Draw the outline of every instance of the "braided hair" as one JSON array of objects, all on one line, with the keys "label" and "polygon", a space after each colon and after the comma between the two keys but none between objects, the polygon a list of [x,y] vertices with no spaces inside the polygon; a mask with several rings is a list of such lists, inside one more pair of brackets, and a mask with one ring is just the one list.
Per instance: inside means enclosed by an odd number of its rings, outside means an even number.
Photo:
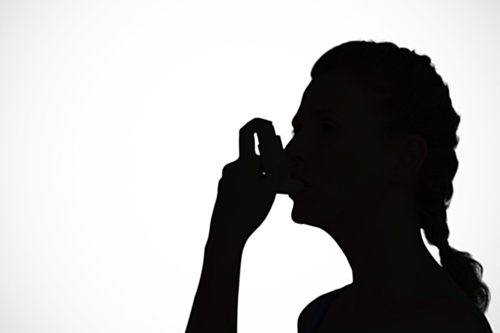
[{"label": "braided hair", "polygon": [[442,266],[457,284],[483,313],[487,311],[490,300],[489,287],[482,281],[483,267],[466,252],[459,251],[448,244],[449,231],[446,211],[449,206],[453,193],[452,181],[458,168],[458,162],[455,151],[459,138],[455,135],[461,118],[453,108],[447,85],[437,73],[429,57],[425,55],[419,55],[405,48],[401,48],[390,42],[377,42],[371,41],[351,41],[337,46],[329,50],[316,61],[311,72],[311,78],[333,70],[347,70],[354,75],[377,97],[386,120],[382,134],[391,139],[399,138],[411,134],[418,134],[426,141],[428,149],[426,158],[419,172],[413,194],[414,201],[420,224],[429,243],[438,247]]}]

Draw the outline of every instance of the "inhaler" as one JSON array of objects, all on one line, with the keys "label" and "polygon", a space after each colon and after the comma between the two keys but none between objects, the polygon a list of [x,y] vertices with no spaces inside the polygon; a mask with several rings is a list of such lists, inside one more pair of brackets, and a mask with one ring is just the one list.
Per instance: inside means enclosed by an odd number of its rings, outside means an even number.
[{"label": "inhaler", "polygon": [[[259,143],[258,147],[262,161],[264,171],[266,174],[276,166],[286,159],[280,136],[276,135],[274,128],[271,124],[257,131]],[[286,179],[277,192],[280,194],[292,194],[304,189],[304,183],[298,180],[292,180],[289,173]]]}]

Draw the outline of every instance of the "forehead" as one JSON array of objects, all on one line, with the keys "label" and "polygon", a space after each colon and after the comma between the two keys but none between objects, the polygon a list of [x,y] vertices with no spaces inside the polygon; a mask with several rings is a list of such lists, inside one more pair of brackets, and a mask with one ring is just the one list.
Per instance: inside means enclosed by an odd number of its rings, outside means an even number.
[{"label": "forehead", "polygon": [[369,97],[371,93],[354,75],[345,70],[339,70],[324,73],[314,78],[310,83],[304,92],[303,99],[308,99],[324,101],[338,102],[339,100],[344,101],[349,98],[354,98],[357,100],[364,102],[371,102]]},{"label": "forehead", "polygon": [[355,76],[346,70],[339,69],[331,71],[318,75],[312,80],[310,85],[319,86],[324,85],[328,85],[334,88],[343,89],[352,88],[358,85],[360,83]]},{"label": "forehead", "polygon": [[355,117],[366,116],[370,109],[374,109],[374,101],[367,88],[362,85],[354,75],[342,70],[338,70],[322,74],[314,78],[307,87],[304,92],[299,110],[294,120],[298,117],[304,116],[310,113],[311,117],[315,111],[324,110],[331,114],[340,118],[346,119]]}]

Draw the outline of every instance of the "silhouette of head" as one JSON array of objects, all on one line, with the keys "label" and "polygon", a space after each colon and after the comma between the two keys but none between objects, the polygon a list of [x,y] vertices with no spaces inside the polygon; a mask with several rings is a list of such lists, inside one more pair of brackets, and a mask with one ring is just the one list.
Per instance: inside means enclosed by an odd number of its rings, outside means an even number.
[{"label": "silhouette of head", "polygon": [[[379,99],[351,73],[345,70],[337,69],[316,75],[305,91],[299,110],[293,121],[296,134],[287,147],[290,157],[294,162],[294,172],[311,187],[295,201],[293,217],[299,222],[309,216],[316,225],[322,220],[331,223],[332,219],[352,222],[374,210],[380,204],[380,200],[390,191],[396,190],[408,198],[407,204],[411,204],[413,197],[412,191],[417,175],[426,155],[426,143],[419,135],[411,135],[402,139],[392,139],[386,136],[383,131],[387,117],[381,112]],[[355,223],[341,225],[359,228]]]},{"label": "silhouette of head", "polygon": [[351,41],[328,50],[314,65],[311,73],[312,79],[305,91],[298,111],[292,122],[296,134],[284,150],[293,164],[292,177],[302,179],[309,187],[294,199],[292,218],[296,222],[317,226],[333,236],[346,253],[358,251],[348,246],[363,246],[362,237],[357,243],[352,239],[360,234],[369,244],[371,235],[386,237],[387,243],[413,239],[417,245],[421,227],[429,243],[440,248],[441,265],[484,313],[489,303],[489,290],[481,280],[482,266],[467,253],[458,251],[447,244],[449,234],[446,212],[453,194],[452,181],[458,168],[458,161],[454,150],[459,140],[456,133],[460,120],[451,103],[448,87],[437,73],[429,57],[387,42]]}]

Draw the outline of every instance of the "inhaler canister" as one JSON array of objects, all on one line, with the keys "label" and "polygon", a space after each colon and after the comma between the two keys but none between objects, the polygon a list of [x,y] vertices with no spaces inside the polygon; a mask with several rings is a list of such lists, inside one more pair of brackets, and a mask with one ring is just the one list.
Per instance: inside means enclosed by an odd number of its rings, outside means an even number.
[{"label": "inhaler canister", "polygon": [[[257,132],[259,139],[259,144],[258,146],[264,169],[266,172],[272,169],[286,159],[280,136],[276,135],[273,126],[266,126]],[[290,174],[287,174],[287,178],[278,190],[277,193],[286,194],[293,194],[303,189],[304,185],[302,181],[290,179]],[[265,145],[261,144],[265,141]]]}]

